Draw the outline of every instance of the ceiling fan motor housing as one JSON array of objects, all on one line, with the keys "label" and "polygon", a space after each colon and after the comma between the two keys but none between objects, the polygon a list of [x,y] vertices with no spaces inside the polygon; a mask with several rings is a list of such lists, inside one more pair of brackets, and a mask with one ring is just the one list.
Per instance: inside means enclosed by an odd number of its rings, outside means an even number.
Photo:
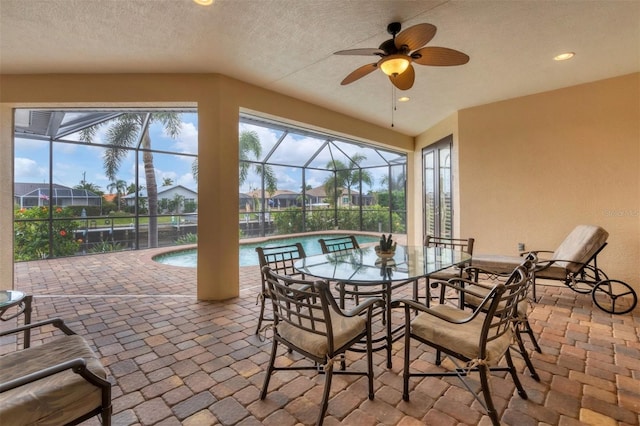
[{"label": "ceiling fan motor housing", "polygon": [[393,22],[387,25],[387,32],[395,37],[395,35],[399,33],[401,29],[401,23],[397,22]]}]

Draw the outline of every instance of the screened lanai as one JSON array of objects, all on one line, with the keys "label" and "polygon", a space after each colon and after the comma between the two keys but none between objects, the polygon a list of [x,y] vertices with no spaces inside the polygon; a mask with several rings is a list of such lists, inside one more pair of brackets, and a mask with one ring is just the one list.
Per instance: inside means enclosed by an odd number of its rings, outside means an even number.
[{"label": "screened lanai", "polygon": [[[39,232],[48,234],[38,239],[47,242],[32,255],[40,258],[177,245],[197,241],[198,208],[197,201],[198,179],[198,120],[202,119],[194,108],[150,109],[101,109],[65,110],[15,109],[15,182],[37,183],[41,189],[40,207],[48,207],[52,213],[35,215],[27,206],[15,204],[14,228],[18,236],[27,225],[38,224]],[[240,238],[265,237],[303,232],[333,230],[404,233],[406,229],[405,183],[407,156],[403,153],[385,149],[369,141],[365,142],[242,113],[239,118],[239,183],[237,204]],[[47,195],[59,187],[94,194],[99,200],[78,201],[69,206]],[[31,260],[30,254],[21,253],[17,260]],[[60,241],[62,225],[67,240]],[[125,199],[135,198],[135,203],[124,203]],[[161,198],[164,192],[171,194],[169,198]]]},{"label": "screened lanai", "polygon": [[[240,212],[243,236],[251,237],[338,229],[342,230],[403,233],[406,229],[405,183],[407,159],[405,154],[363,142],[247,115],[240,115],[240,192],[242,197],[249,197],[252,201],[245,204],[245,210]],[[259,150],[253,149],[258,144]]]}]

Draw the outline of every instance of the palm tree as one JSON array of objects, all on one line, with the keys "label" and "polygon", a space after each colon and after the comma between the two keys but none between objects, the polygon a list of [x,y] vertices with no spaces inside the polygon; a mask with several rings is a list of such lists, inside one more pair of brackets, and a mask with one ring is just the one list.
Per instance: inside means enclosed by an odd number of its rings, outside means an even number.
[{"label": "palm tree", "polygon": [[[149,132],[149,127],[154,121],[162,124],[167,134],[174,139],[180,134],[181,128],[180,114],[173,112],[154,112],[152,113],[123,113],[108,123],[109,127],[106,133],[106,143],[108,147],[104,154],[104,166],[107,177],[112,181],[116,179],[116,175],[130,148],[135,146],[139,141],[139,147],[142,151],[148,200],[149,224],[148,231],[148,248],[154,248],[158,246],[158,235],[157,214],[158,208],[157,185],[153,160],[153,154],[150,149],[152,141]],[[82,130],[80,139],[85,142],[92,142],[98,129],[103,123]]]},{"label": "palm tree", "polygon": [[118,179],[113,181],[107,186],[107,190],[111,193],[116,192],[117,206],[118,211],[122,210],[121,209],[121,195],[124,194],[127,189],[127,185],[126,181]]},{"label": "palm tree", "polygon": [[[243,185],[247,178],[252,165],[251,161],[257,160],[261,157],[262,151],[261,143],[258,135],[256,131],[241,131],[239,141],[239,184]],[[253,165],[255,174],[264,175],[265,187],[266,191],[271,195],[277,190],[277,180],[274,172],[270,165],[254,163]]]},{"label": "palm tree", "polygon": [[358,165],[367,157],[362,154],[354,154],[350,159],[350,164],[347,166],[339,160],[333,160],[329,161],[326,168],[335,171],[324,183],[325,192],[327,193],[327,198],[335,204],[338,196],[337,189],[342,187],[346,189],[350,200],[349,204],[351,205],[351,188],[354,187],[360,190],[363,183],[372,184],[373,180],[369,171],[361,169]]},{"label": "palm tree", "polygon": [[138,187],[136,187],[135,183],[132,183],[128,185],[126,189],[126,193],[127,195],[132,194],[134,194],[143,190],[144,188],[145,187],[141,185]]},{"label": "palm tree", "polygon": [[[262,152],[262,146],[256,131],[245,131],[240,132],[239,145],[239,186],[243,185],[247,178],[252,165],[249,161],[260,159]],[[260,175],[264,172],[265,185],[268,193],[273,194],[277,189],[277,181],[273,169],[268,165],[254,164],[254,172]],[[199,169],[198,160],[196,158],[192,164],[192,174],[196,182],[198,181]]]},{"label": "palm tree", "polygon": [[[400,189],[404,189],[405,179],[405,175],[404,171],[395,175],[395,179],[391,180],[392,190]],[[387,190],[389,183],[390,179],[390,175],[383,175],[380,179],[380,185],[384,187],[385,190]]]},{"label": "palm tree", "polygon": [[162,185],[163,187],[170,186],[174,184],[173,179],[166,177],[162,179],[164,180],[163,181]]},{"label": "palm tree", "polygon": [[83,189],[94,193],[98,195],[103,195],[103,192],[100,187],[95,184],[88,182],[87,182],[83,179],[78,185],[74,186],[74,189]]}]

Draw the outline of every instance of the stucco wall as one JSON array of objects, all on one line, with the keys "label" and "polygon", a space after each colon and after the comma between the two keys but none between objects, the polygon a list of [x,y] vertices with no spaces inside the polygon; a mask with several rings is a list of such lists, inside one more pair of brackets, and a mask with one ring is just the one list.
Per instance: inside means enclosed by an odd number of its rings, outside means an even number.
[{"label": "stucco wall", "polygon": [[462,110],[458,117],[460,200],[460,235],[476,237],[475,253],[516,254],[519,241],[525,243],[527,249],[554,249],[577,224],[593,224],[602,226],[610,233],[608,245],[599,257],[599,264],[611,278],[623,279],[640,291],[640,73]]},{"label": "stucco wall", "polygon": [[[0,219],[0,288],[13,288],[12,237],[13,233],[12,214],[12,107],[59,107],[134,106],[147,107],[170,106],[197,106],[199,117],[199,211],[211,212],[207,221],[199,221],[198,299],[219,299],[237,296],[239,291],[238,232],[237,208],[238,204],[238,114],[241,109],[256,111],[320,129],[327,129],[367,141],[376,141],[407,152],[413,149],[413,138],[382,127],[375,126],[311,104],[219,75],[206,74],[169,75],[4,75],[0,76]],[[219,208],[226,205],[231,208]]]}]

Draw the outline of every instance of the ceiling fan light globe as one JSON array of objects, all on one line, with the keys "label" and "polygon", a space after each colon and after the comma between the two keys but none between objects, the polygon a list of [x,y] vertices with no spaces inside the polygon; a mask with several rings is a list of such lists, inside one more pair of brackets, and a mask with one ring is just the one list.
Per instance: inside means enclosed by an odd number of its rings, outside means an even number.
[{"label": "ceiling fan light globe", "polygon": [[385,58],[381,61],[379,66],[385,74],[390,76],[395,75],[399,75],[406,71],[410,64],[410,60],[407,56],[399,54],[390,55]]}]

